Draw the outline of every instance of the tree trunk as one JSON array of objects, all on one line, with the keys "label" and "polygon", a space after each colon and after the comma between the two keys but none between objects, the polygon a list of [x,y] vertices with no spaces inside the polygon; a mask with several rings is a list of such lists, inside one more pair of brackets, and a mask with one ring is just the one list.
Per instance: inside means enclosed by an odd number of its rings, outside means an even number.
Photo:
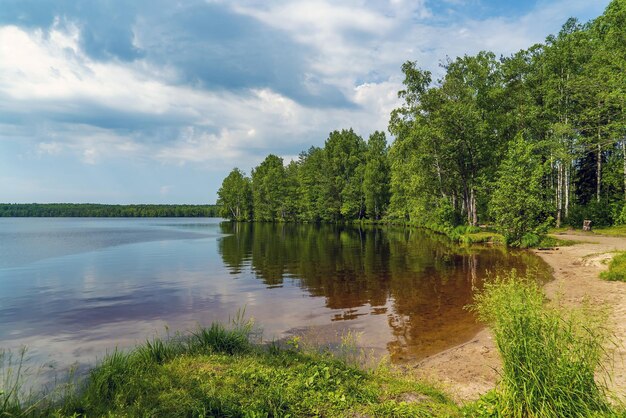
[{"label": "tree trunk", "polygon": [[443,198],[446,198],[446,194],[443,188],[442,176],[437,153],[435,152],[434,157],[435,155],[435,165],[437,173],[439,183],[440,191],[442,195]]},{"label": "tree trunk", "polygon": [[567,219],[569,215],[569,206],[570,184],[570,170],[571,164],[569,161],[568,164],[566,168],[565,169],[565,200],[564,215],[565,219]]},{"label": "tree trunk", "polygon": [[623,172],[624,182],[624,198],[626,201],[626,137],[624,137],[622,141],[623,162],[624,174]]},{"label": "tree trunk", "polygon": [[[601,145],[602,144],[598,143],[597,148],[598,148],[596,178],[597,176],[596,198],[597,202],[600,202],[601,190],[601,186],[602,164],[602,158]],[[598,132],[599,139],[600,139],[600,133]]]},{"label": "tree trunk", "polygon": [[556,197],[556,206],[557,210],[556,227],[560,228],[561,224],[562,214],[563,186],[562,188],[563,178],[563,164],[558,163],[557,168],[557,174]]},{"label": "tree trunk", "polygon": [[471,218],[470,225],[475,226],[476,226],[478,222],[477,217],[476,202],[476,198],[474,188],[471,188],[470,195],[471,214]]}]

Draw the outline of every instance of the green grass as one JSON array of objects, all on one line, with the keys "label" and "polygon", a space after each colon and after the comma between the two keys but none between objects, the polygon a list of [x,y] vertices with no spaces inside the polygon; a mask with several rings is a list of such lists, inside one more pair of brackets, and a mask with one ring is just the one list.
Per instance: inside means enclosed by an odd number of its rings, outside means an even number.
[{"label": "green grass", "polygon": [[621,252],[614,256],[612,260],[609,263],[608,270],[603,272],[600,274],[601,278],[611,281],[621,281],[626,282],[626,252]]},{"label": "green grass", "polygon": [[[213,353],[190,355],[179,355],[161,365],[151,364],[140,369],[119,358],[114,360],[116,368],[109,362],[104,369],[98,368],[97,385],[93,376],[87,387],[88,393],[61,412],[68,416],[77,413],[87,416],[162,416],[175,417],[198,416],[241,416],[256,417],[279,416],[345,416],[350,414],[372,416],[439,416],[457,414],[457,409],[445,396],[428,386],[389,374],[362,371],[334,358],[300,353],[288,350],[279,350],[232,355],[223,353]],[[419,399],[419,402],[406,402],[411,399]]]},{"label": "green grass", "polygon": [[626,225],[617,225],[615,226],[611,226],[611,227],[592,229],[595,234],[608,236],[621,237],[626,237]]},{"label": "green grass", "polygon": [[484,232],[467,233],[460,235],[459,240],[460,242],[468,244],[483,243],[504,244],[505,240],[503,236],[495,232],[484,231]]},{"label": "green grass", "polygon": [[[115,351],[106,356],[90,373],[82,385],[54,401],[38,402],[30,407],[13,395],[8,396],[10,407],[0,410],[0,417],[26,416],[83,417],[113,416],[136,417],[152,416],[175,417],[298,417],[309,416],[342,417],[348,416],[417,417],[460,416],[459,408],[440,391],[431,386],[395,373],[383,365],[366,371],[349,361],[356,347],[344,347],[339,356],[317,352],[303,353],[295,340],[288,344],[254,345],[250,340],[252,328],[250,323],[241,323],[230,329],[217,324],[184,337],[151,340],[129,352]],[[16,387],[12,378],[8,387]]]},{"label": "green grass", "polygon": [[501,382],[494,392],[466,408],[467,416],[528,417],[617,416],[618,412],[611,408],[605,382],[595,377],[604,374],[603,366],[605,359],[605,348],[611,334],[604,326],[607,313],[600,309],[593,309],[584,303],[580,309],[570,310],[546,305],[545,297],[539,285],[529,278],[519,278],[514,271],[508,276],[498,278],[486,284],[483,290],[477,295],[472,309],[478,314],[479,318],[491,327],[503,364]]},{"label": "green grass", "polygon": [[542,237],[538,244],[534,248],[552,248],[559,247],[570,246],[582,243],[584,241],[571,240],[563,239],[552,236],[547,235]]}]

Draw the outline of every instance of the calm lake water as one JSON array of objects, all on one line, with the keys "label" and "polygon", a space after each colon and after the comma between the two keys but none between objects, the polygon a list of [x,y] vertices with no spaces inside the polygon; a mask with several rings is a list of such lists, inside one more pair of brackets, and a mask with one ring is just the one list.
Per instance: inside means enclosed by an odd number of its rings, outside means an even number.
[{"label": "calm lake water", "polygon": [[327,343],[349,330],[360,333],[359,345],[390,355],[394,362],[419,359],[468,340],[480,329],[473,316],[462,308],[472,301],[472,286],[479,286],[488,272],[497,273],[515,268],[522,271],[529,268],[547,271],[541,261],[530,253],[507,251],[501,248],[458,246],[439,235],[415,229],[393,228],[357,228],[308,225],[232,224],[216,219],[123,219],[17,218],[0,220],[0,348],[13,350],[27,345],[30,361],[59,371],[72,364],[91,364],[108,350],[132,346],[158,334],[187,330],[216,321],[227,321],[242,308],[262,326],[266,340],[301,334]]}]

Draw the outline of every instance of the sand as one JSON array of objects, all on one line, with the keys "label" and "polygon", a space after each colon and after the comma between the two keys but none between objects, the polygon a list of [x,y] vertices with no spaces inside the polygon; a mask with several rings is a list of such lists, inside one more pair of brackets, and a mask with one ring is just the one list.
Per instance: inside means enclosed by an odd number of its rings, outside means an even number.
[{"label": "sand", "polygon": [[[606,269],[614,251],[626,251],[626,238],[601,236],[592,234],[572,233],[558,234],[558,238],[579,241],[583,241],[578,244],[545,251],[533,251],[553,268],[554,280],[544,285],[547,297],[553,300],[558,298],[562,304],[576,305],[586,298],[594,304],[605,304],[609,307],[611,320],[617,346],[613,349],[612,372],[611,390],[620,398],[626,401],[626,282],[609,282],[599,278],[600,272]],[[410,367],[410,371],[421,378],[437,382],[460,402],[473,400],[494,387],[497,382],[501,365],[495,345],[489,330],[485,329],[477,334],[470,341],[425,359]]]}]

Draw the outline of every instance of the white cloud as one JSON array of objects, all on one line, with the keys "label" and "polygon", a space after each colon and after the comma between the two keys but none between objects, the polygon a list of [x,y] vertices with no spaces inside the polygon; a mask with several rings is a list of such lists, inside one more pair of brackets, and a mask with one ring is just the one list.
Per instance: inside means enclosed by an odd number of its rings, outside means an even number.
[{"label": "white cloud", "polygon": [[[34,123],[35,151],[39,156],[72,153],[86,164],[97,164],[108,159],[151,159],[164,163],[180,164],[193,163],[213,167],[242,166],[245,170],[271,152],[292,156],[313,144],[320,145],[331,130],[352,127],[364,137],[375,130],[385,130],[390,111],[398,105],[397,92],[401,86],[400,66],[403,61],[417,59],[420,66],[439,72],[438,63],[448,55],[452,57],[485,49],[506,55],[541,40],[550,32],[555,31],[569,14],[588,13],[599,6],[580,0],[542,4],[535,10],[519,18],[495,17],[485,20],[465,20],[442,25],[427,7],[425,1],[391,0],[387,2],[348,1],[340,4],[326,0],[304,1],[272,0],[262,4],[246,0],[230,4],[235,11],[263,22],[316,51],[309,58],[310,73],[302,75],[311,91],[328,84],[338,87],[356,108],[328,109],[307,107],[267,87],[235,91],[208,91],[174,83],[175,70],[166,66],[158,67],[145,60],[129,62],[93,60],[81,50],[79,26],[58,17],[49,33],[10,26],[0,27],[0,110],[29,115],[62,113],[76,116],[77,121]],[[147,134],[142,127],[124,126],[106,129],[78,119],[89,107],[121,114],[138,114],[157,120],[172,118],[170,129],[155,128]],[[19,130],[4,124],[0,137],[20,138]],[[150,137],[156,130],[159,140]]]},{"label": "white cloud", "polygon": [[62,143],[56,142],[42,142],[37,145],[38,153],[40,154],[57,155],[62,151],[63,147]]}]

